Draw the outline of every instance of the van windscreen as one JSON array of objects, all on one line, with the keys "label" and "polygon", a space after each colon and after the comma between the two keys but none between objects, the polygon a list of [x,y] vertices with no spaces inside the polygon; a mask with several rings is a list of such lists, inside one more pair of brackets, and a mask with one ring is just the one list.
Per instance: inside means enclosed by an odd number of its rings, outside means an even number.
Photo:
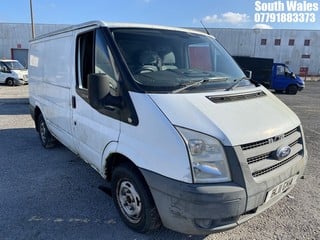
[{"label": "van windscreen", "polygon": [[136,82],[147,91],[158,92],[173,92],[179,89],[190,92],[197,91],[211,91],[217,89],[226,89],[239,79],[243,79],[244,75],[236,63],[218,42],[211,36],[193,32],[146,28],[118,28],[112,30],[114,38]]},{"label": "van windscreen", "polygon": [[15,61],[4,61],[3,63],[11,70],[22,70],[26,68],[19,63],[21,62]]}]

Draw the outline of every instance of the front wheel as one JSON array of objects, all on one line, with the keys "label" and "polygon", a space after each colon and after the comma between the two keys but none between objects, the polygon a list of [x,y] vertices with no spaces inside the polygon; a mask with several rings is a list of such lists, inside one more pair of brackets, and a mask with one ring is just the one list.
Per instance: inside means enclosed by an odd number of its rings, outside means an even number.
[{"label": "front wheel", "polygon": [[40,140],[43,146],[43,147],[48,148],[53,148],[56,144],[56,140],[51,134],[45,122],[44,118],[42,114],[41,113],[38,117],[38,122],[37,120],[38,126],[38,128]]},{"label": "front wheel", "polygon": [[135,167],[128,165],[122,164],[115,169],[112,175],[111,185],[112,191],[112,196],[117,209],[122,219],[127,226],[136,231],[142,233],[157,229],[161,226],[161,221],[149,189],[140,173],[139,173]]},{"label": "front wheel", "polygon": [[6,84],[9,86],[14,86],[15,84],[14,83],[14,79],[9,78],[8,80],[7,78]]},{"label": "front wheel", "polygon": [[286,90],[287,95],[288,94],[295,95],[297,93],[298,89],[299,88],[295,85],[289,85]]}]

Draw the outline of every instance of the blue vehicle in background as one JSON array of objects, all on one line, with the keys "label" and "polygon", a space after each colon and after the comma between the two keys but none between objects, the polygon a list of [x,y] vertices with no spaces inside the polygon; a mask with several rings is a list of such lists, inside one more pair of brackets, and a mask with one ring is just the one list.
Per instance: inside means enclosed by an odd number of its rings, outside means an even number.
[{"label": "blue vehicle in background", "polygon": [[290,71],[287,65],[282,63],[274,63],[274,60],[269,58],[261,58],[238,56],[232,56],[235,60],[242,69],[244,71],[251,71],[252,73],[251,78],[255,81],[261,84],[270,89],[272,89],[278,92],[284,92],[284,91],[288,94],[295,94],[303,89],[305,85],[304,80]]}]

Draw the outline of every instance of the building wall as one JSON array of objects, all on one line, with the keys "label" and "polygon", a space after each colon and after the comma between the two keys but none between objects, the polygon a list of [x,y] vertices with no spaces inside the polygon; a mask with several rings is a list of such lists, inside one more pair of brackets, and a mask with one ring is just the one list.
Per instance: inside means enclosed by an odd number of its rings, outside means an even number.
[{"label": "building wall", "polygon": [[[320,31],[300,30],[257,29],[216,29],[212,28],[208,31],[217,38],[220,43],[228,50],[231,55],[269,58],[273,58],[275,62],[279,62],[286,63],[294,73],[299,73],[302,68],[308,68],[308,74],[313,75],[320,75]],[[12,49],[28,49],[31,36],[31,24],[0,23],[0,58],[12,58]],[[41,24],[35,24],[35,35],[41,35],[67,26],[69,25]],[[280,46],[275,46],[275,39],[281,39]],[[294,39],[294,46],[289,46],[289,39]],[[304,46],[305,40],[310,40],[310,46]],[[266,45],[261,45],[261,39],[266,39]],[[202,28],[196,30],[204,31]]]},{"label": "building wall", "polygon": [[[300,30],[289,30],[267,29],[209,29],[209,32],[216,37],[219,42],[228,50],[231,55],[240,56],[260,57],[265,58],[273,58],[275,62],[279,62],[286,63],[292,71],[299,74],[302,67],[303,68],[308,68],[308,75],[320,75],[320,31]],[[275,45],[275,40],[280,38],[280,45]],[[310,40],[310,46],[305,46],[305,40]],[[261,45],[261,41],[266,41],[265,45]],[[289,45],[289,39],[292,44],[294,45]]]},{"label": "building wall", "polygon": [[[16,48],[21,49],[29,49],[29,42],[31,39],[31,24],[13,23],[0,23],[0,58],[7,59],[11,59],[12,55],[12,49]],[[35,24],[35,36],[43,34],[65,27],[67,25],[44,24]]]}]

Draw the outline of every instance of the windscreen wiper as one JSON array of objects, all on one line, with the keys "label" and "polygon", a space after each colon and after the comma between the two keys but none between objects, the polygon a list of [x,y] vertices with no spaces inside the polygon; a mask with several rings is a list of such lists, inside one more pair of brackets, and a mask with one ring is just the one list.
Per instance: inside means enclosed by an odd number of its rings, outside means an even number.
[{"label": "windscreen wiper", "polygon": [[241,78],[236,80],[232,85],[225,89],[225,91],[229,91],[232,90],[239,85],[242,80],[247,79],[249,79],[247,77],[243,77]]},{"label": "windscreen wiper", "polygon": [[226,77],[211,77],[209,78],[204,78],[204,79],[189,83],[185,84],[184,86],[173,91],[173,93],[178,93],[193,87],[199,86],[205,83],[212,82],[214,82],[225,81],[229,79]]}]

